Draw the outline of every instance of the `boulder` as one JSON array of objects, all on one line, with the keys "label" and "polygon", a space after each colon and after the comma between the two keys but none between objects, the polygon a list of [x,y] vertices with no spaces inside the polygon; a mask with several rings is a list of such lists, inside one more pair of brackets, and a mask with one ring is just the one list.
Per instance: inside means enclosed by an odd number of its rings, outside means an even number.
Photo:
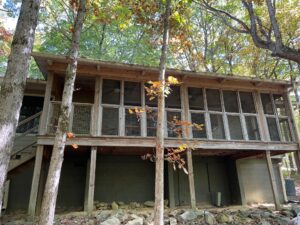
[{"label": "boulder", "polygon": [[99,224],[104,225],[120,225],[120,220],[118,218],[114,217],[110,217],[110,218]]},{"label": "boulder", "polygon": [[182,221],[187,222],[185,221],[190,221],[196,219],[198,215],[193,211],[191,210],[187,210],[189,211],[186,211],[179,216]]},{"label": "boulder", "polygon": [[267,221],[263,220],[261,221],[260,221],[259,225],[272,225]]},{"label": "boulder", "polygon": [[100,222],[106,220],[109,216],[110,218],[111,213],[108,211],[101,211],[101,212],[96,214],[95,216],[97,221],[99,221]]},{"label": "boulder", "polygon": [[207,225],[212,225],[217,224],[216,220],[213,214],[209,212],[206,211],[204,214],[204,219],[205,223],[209,224]]},{"label": "boulder", "polygon": [[216,218],[218,223],[223,224],[233,222],[233,220],[232,216],[225,213],[221,213],[221,214],[216,217],[218,218]]},{"label": "boulder", "polygon": [[146,201],[145,203],[144,201],[144,206],[149,207],[154,207],[154,204],[156,204],[152,201]]}]

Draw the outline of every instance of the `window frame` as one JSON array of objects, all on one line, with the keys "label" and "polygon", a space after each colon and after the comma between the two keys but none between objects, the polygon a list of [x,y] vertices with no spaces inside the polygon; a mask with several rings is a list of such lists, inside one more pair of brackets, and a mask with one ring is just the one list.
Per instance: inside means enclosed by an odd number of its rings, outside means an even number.
[{"label": "window frame", "polygon": [[[261,95],[263,94],[267,94],[270,96],[271,102],[272,107],[274,114],[266,114],[263,109],[263,111],[265,122],[266,128],[268,135],[268,139],[270,142],[279,143],[290,143],[295,142],[295,138],[293,132],[292,126],[292,122],[289,115],[289,112],[286,101],[287,101],[287,96],[286,96],[282,93],[264,92],[260,92],[259,95],[260,100],[262,103],[261,99]],[[267,123],[267,118],[271,118],[275,119],[278,133],[279,135],[279,139],[281,140],[271,140],[271,137],[268,124]],[[286,119],[288,122],[288,127],[291,141],[284,141],[282,132],[280,128],[280,125],[279,120],[281,119]],[[277,110],[274,98],[273,94],[274,95],[281,95],[283,98],[283,104],[285,108],[286,112],[286,115],[279,115]]]}]

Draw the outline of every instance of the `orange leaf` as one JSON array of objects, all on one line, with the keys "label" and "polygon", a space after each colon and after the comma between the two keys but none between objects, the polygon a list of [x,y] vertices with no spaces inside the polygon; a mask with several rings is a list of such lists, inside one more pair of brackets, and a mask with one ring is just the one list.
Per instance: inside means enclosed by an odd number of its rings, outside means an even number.
[{"label": "orange leaf", "polygon": [[78,149],[78,145],[75,143],[73,143],[72,146],[74,149]]},{"label": "orange leaf", "polygon": [[69,137],[70,139],[75,137],[75,136],[72,132],[68,132],[67,135],[68,139]]}]

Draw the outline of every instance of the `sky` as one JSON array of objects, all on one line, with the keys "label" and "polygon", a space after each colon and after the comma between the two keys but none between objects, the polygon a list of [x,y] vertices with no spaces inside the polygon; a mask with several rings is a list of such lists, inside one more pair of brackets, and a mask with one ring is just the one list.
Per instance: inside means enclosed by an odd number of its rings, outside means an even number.
[{"label": "sky", "polygon": [[[2,24],[5,28],[7,30],[11,32],[13,32],[15,29],[17,21],[17,17],[15,18],[14,18],[7,16],[6,12],[4,12],[0,10],[0,23],[2,23]],[[5,8],[3,7],[6,1],[6,0],[1,1],[1,0],[0,1],[0,9],[1,9]]]}]

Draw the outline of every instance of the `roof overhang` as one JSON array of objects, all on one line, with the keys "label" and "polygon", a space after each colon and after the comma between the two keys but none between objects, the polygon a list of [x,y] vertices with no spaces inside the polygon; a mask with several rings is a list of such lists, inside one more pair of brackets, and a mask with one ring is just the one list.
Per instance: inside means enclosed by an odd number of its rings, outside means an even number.
[{"label": "roof overhang", "polygon": [[[159,68],[145,66],[121,63],[97,60],[93,59],[81,58],[78,61],[78,74],[87,74],[93,76],[97,76],[112,70],[117,70],[122,71],[119,76],[123,76],[126,74],[132,74],[141,78],[146,77],[145,75],[159,75]],[[263,79],[254,77],[235,75],[222,74],[207,72],[197,72],[173,69],[167,69],[166,72],[167,75],[172,75],[178,77],[182,80],[195,79],[193,78],[204,79],[210,79],[223,83],[229,81],[238,81],[251,84],[257,87],[266,85],[269,86],[279,86],[282,88],[286,88],[291,87],[290,81],[283,80],[269,79]],[[39,68],[45,77],[47,77],[48,73],[51,72],[60,74],[64,74],[66,70],[68,63],[68,57],[64,56],[50,54],[44,53],[36,53],[32,53],[32,54]]]}]

